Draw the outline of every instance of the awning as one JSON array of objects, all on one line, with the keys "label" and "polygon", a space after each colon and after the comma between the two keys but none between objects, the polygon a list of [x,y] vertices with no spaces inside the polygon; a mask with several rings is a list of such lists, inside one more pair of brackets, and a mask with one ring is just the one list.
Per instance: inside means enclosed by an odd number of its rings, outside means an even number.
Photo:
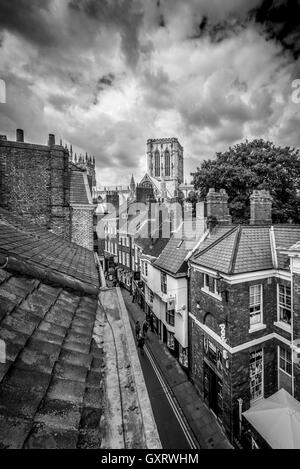
[{"label": "awning", "polygon": [[268,398],[260,401],[248,410],[242,414],[253,427],[273,449],[300,449],[300,402],[283,389],[280,390]]}]

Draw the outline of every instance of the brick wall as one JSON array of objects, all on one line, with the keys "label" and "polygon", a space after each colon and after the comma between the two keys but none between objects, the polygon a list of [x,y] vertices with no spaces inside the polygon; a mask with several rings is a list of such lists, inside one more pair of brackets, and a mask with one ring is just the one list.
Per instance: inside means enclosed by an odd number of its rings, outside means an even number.
[{"label": "brick wall", "polygon": [[12,142],[0,139],[0,206],[10,211],[23,216],[45,228],[50,229],[70,240],[70,211],[68,206],[70,190],[68,160],[68,153],[60,146],[47,146],[37,145],[21,142]]},{"label": "brick wall", "polygon": [[94,208],[76,208],[72,207],[71,212],[71,232],[72,234],[71,241],[75,243],[92,251],[94,250],[93,212]]},{"label": "brick wall", "polygon": [[[203,273],[192,268],[190,272],[190,311],[200,323],[204,324],[220,336],[219,324],[227,321],[226,328],[227,345],[234,347],[258,338],[275,331],[288,339],[290,335],[273,325],[277,318],[277,285],[275,277],[270,280],[263,279],[250,282],[232,285],[222,280],[220,286],[222,301],[217,299],[202,291],[204,282]],[[282,343],[276,339],[272,339],[255,346],[232,354],[228,353],[228,365],[223,361],[223,370],[218,374],[222,376],[223,392],[223,408],[222,423],[229,437],[238,436],[239,426],[239,410],[238,399],[243,398],[243,412],[250,407],[250,352],[263,347],[264,357],[264,397],[268,397],[278,390],[277,377],[277,346]],[[204,363],[205,359],[204,346],[204,339],[208,339],[223,352],[223,347],[190,318],[189,323],[189,350],[190,376],[201,397],[204,398]],[[263,318],[267,328],[260,331],[249,333],[250,324],[249,307],[249,285],[263,284]],[[300,331],[300,307],[299,309],[299,333]],[[299,296],[300,294],[300,275],[299,277]],[[286,284],[285,280],[280,280],[281,283]]]}]

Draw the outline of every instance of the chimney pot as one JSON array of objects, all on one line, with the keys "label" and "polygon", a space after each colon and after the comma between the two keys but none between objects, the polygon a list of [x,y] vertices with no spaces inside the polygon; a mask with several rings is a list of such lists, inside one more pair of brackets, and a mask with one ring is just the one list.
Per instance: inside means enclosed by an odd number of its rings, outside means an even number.
[{"label": "chimney pot", "polygon": [[0,135],[0,141],[7,141],[7,136],[5,135]]},{"label": "chimney pot", "polygon": [[19,142],[24,142],[24,131],[21,129],[17,129],[16,132],[16,141]]},{"label": "chimney pot", "polygon": [[52,146],[55,145],[55,135],[53,134],[49,134],[48,146]]}]

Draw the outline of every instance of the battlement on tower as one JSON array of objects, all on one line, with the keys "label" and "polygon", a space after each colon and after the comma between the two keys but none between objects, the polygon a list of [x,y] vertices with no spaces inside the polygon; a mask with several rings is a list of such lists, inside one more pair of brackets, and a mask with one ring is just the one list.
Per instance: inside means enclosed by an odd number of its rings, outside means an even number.
[{"label": "battlement on tower", "polygon": [[150,139],[147,140],[147,145],[150,144],[163,144],[161,145],[168,144],[177,143],[180,149],[183,151],[183,147],[180,143],[177,138],[173,137],[170,138]]}]

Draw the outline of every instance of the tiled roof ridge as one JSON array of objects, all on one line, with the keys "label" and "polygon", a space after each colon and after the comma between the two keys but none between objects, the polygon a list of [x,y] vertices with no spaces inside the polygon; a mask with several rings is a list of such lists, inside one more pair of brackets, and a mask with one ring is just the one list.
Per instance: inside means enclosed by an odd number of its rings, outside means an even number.
[{"label": "tiled roof ridge", "polygon": [[230,274],[234,273],[235,266],[238,252],[238,249],[241,237],[242,230],[242,226],[240,225],[238,225],[235,238],[230,262],[229,271]]},{"label": "tiled roof ridge", "polygon": [[63,273],[53,268],[49,268],[42,267],[34,261],[28,259],[24,259],[16,254],[13,255],[0,253],[0,265],[3,265],[7,271],[27,276],[38,279],[47,284],[53,286],[57,285],[61,287],[93,296],[98,296],[99,290],[97,286],[91,284],[78,279],[69,274]]},{"label": "tiled roof ridge", "polygon": [[[218,244],[229,236],[235,231],[239,228],[240,225],[234,225],[232,229],[231,229],[227,232],[218,238],[212,243],[208,246],[202,250],[201,251],[201,247],[199,252],[194,255],[195,259],[196,259],[201,255],[205,253],[216,246]],[[207,237],[206,239],[208,239]]]}]

